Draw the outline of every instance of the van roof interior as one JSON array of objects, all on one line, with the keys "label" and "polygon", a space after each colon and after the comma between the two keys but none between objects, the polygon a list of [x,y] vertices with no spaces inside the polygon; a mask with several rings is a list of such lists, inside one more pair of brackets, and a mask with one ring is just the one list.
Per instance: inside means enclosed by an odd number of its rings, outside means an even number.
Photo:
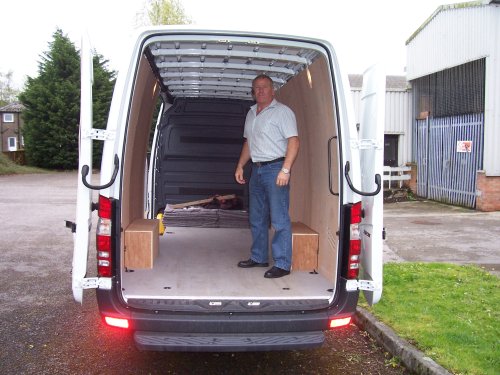
[{"label": "van roof interior", "polygon": [[280,40],[258,39],[242,36],[229,39],[215,35],[209,35],[202,37],[198,35],[183,35],[170,39],[164,36],[152,38],[145,51],[147,57],[163,87],[161,91],[166,92],[170,99],[178,97],[193,97],[224,98],[252,100],[251,89],[251,84],[256,75],[264,73],[272,79],[277,90],[292,78],[312,64],[319,54],[317,50],[311,49],[311,45],[307,45],[302,42],[291,41],[284,38]]}]

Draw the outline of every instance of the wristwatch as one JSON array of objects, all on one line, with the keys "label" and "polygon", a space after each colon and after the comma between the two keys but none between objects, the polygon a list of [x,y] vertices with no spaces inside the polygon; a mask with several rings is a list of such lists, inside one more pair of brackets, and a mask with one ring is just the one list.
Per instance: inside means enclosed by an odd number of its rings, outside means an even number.
[{"label": "wristwatch", "polygon": [[282,168],[281,171],[285,174],[289,174],[290,172],[290,170],[286,168]]}]

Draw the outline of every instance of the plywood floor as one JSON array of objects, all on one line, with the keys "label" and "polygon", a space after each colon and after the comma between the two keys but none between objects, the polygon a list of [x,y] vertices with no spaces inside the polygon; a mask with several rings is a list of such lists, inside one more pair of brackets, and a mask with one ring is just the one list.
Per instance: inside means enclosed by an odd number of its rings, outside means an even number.
[{"label": "plywood floor", "polygon": [[171,228],[159,239],[159,255],[155,260],[153,269],[125,272],[121,275],[124,298],[159,299],[229,299],[233,300],[244,299],[314,299],[327,300],[332,297],[332,292],[327,290],[334,287],[321,275],[304,271],[293,271],[290,275],[276,279],[267,279],[263,277],[267,268],[260,268],[243,269],[236,266],[240,260],[249,259],[251,236],[249,228]]}]

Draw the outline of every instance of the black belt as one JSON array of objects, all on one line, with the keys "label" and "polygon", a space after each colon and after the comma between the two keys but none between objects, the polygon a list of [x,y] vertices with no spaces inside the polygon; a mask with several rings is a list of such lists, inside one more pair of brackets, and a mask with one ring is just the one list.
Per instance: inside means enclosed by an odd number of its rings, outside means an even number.
[{"label": "black belt", "polygon": [[273,160],[260,162],[254,162],[253,164],[259,167],[270,164],[280,162],[285,160],[285,157],[281,157]]}]

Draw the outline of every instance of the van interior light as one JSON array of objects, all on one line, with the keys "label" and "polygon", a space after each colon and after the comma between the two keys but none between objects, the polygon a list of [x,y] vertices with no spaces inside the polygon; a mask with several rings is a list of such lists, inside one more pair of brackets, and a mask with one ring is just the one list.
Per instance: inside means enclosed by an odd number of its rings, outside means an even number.
[{"label": "van interior light", "polygon": [[312,77],[308,66],[306,69],[306,71],[308,82],[310,89],[312,89],[313,88]]},{"label": "van interior light", "polygon": [[160,86],[158,81],[156,81],[154,85],[152,93],[152,97],[155,98],[158,92]]},{"label": "van interior light", "polygon": [[351,321],[351,317],[346,317],[348,318],[344,318],[332,319],[330,321],[329,328],[331,329],[349,325]]},{"label": "van interior light", "polygon": [[121,328],[125,328],[125,329],[129,328],[129,322],[127,319],[110,317],[109,316],[105,316],[104,319],[105,322],[110,326]]}]

